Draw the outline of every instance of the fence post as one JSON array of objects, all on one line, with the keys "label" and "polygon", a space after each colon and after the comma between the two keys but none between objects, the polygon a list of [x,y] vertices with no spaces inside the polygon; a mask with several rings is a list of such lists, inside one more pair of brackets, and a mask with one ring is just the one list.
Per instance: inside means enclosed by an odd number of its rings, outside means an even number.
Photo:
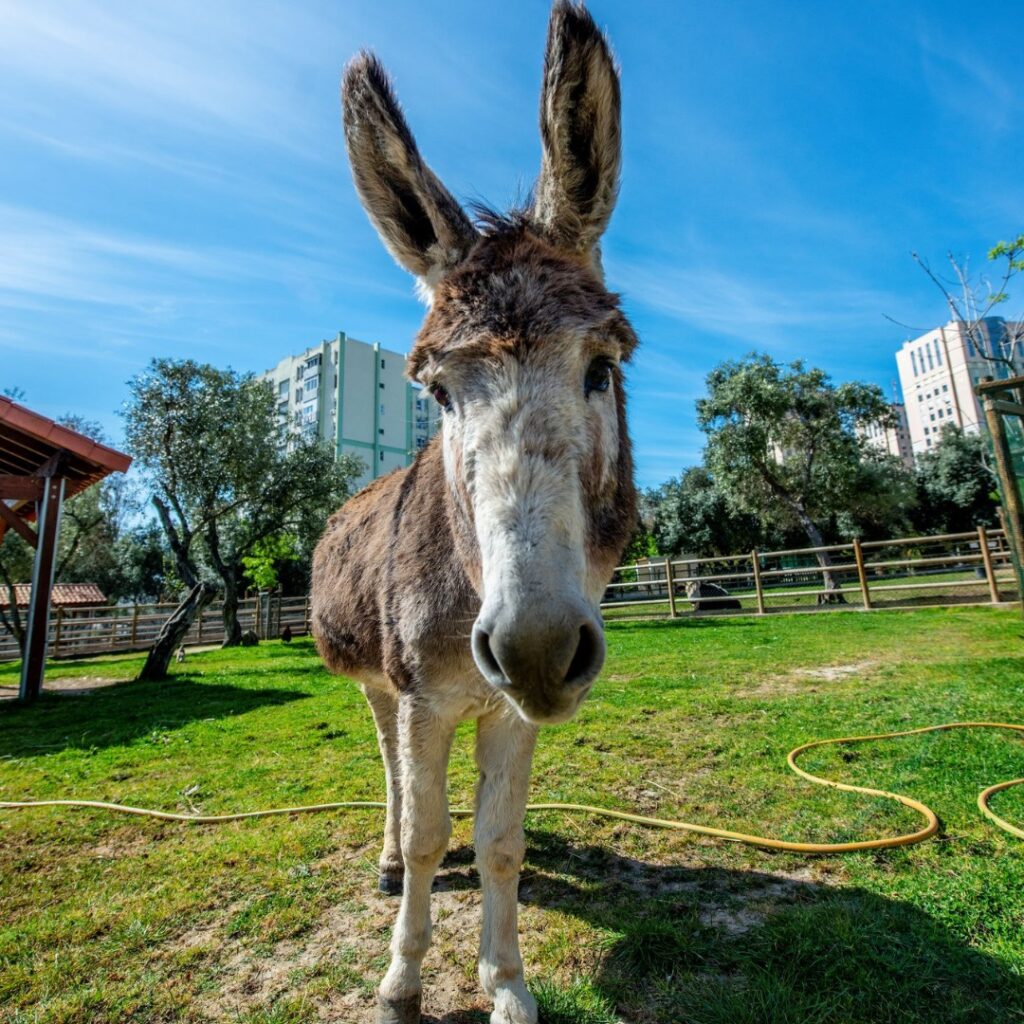
[{"label": "fence post", "polygon": [[872,606],[865,569],[862,548],[859,538],[854,538],[853,543],[853,549],[858,575],[864,610],[870,610]]},{"label": "fence post", "polygon": [[203,622],[203,615],[204,609],[200,607],[197,617],[197,644],[201,644],[202,640]]},{"label": "fence post", "polygon": [[133,607],[130,643],[133,648],[137,642],[139,607],[137,601]]},{"label": "fence post", "polygon": [[668,594],[670,613],[670,618],[676,618],[677,614],[674,584],[674,574],[671,556],[667,556],[665,560],[666,577],[668,590]]},{"label": "fence post", "polygon": [[54,636],[53,656],[59,655],[61,639],[62,625],[64,610],[64,606],[59,606],[56,610],[55,637]]},{"label": "fence post", "polygon": [[307,591],[304,597],[303,614],[303,632],[307,634],[310,632],[309,613],[309,595]]},{"label": "fence post", "polygon": [[755,548],[751,553],[751,557],[755,587],[757,607],[759,615],[765,615],[765,604],[760,572],[759,559],[759,552]]},{"label": "fence post", "polygon": [[992,603],[999,603],[999,594],[992,563],[991,553],[989,547],[987,532],[984,526],[978,526],[977,530],[980,548]]}]

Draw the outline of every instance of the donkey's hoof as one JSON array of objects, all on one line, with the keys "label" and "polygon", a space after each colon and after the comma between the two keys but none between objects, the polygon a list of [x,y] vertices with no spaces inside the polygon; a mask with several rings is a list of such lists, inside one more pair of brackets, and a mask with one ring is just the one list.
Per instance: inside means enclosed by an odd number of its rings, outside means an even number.
[{"label": "donkey's hoof", "polygon": [[403,877],[402,873],[381,872],[379,876],[378,888],[381,893],[388,895],[401,895],[403,890]]},{"label": "donkey's hoof", "polygon": [[390,1000],[378,994],[378,1003],[377,1024],[420,1024],[420,1008],[421,1000],[420,993],[402,999]]}]

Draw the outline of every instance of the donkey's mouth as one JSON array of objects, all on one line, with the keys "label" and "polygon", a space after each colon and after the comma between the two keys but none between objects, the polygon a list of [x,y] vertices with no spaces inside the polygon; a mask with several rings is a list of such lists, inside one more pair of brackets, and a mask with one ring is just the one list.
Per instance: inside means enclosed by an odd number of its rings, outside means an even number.
[{"label": "donkey's mouth", "polygon": [[592,688],[592,682],[578,687],[568,699],[562,699],[555,702],[537,701],[533,694],[520,698],[505,690],[505,695],[525,721],[535,725],[555,725],[570,721],[575,715]]}]

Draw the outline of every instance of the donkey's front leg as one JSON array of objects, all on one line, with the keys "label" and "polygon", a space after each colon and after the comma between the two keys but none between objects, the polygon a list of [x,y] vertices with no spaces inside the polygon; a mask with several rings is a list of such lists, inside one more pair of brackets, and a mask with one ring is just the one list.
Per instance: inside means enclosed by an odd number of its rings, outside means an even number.
[{"label": "donkey's front leg", "polygon": [[523,721],[511,708],[504,708],[478,720],[476,756],[480,773],[475,826],[476,853],[483,894],[479,972],[482,985],[495,1002],[490,1024],[536,1024],[537,1004],[525,986],[518,938],[517,909],[519,873],[525,852],[524,819],[531,763],[538,728]]},{"label": "donkey's front leg", "polygon": [[430,893],[434,876],[446,850],[451,830],[446,788],[447,764],[456,722],[441,717],[420,705],[411,693],[399,697],[398,730],[402,783],[401,844],[404,865],[404,886],[401,906],[395,926],[391,945],[392,961],[380,987],[378,1024],[420,1024],[421,964],[431,938]]}]

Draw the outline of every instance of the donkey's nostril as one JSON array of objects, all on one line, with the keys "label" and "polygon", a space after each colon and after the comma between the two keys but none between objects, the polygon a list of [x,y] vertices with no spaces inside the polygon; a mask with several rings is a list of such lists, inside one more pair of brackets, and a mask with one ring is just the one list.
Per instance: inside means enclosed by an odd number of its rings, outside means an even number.
[{"label": "donkey's nostril", "polygon": [[475,661],[482,672],[492,685],[501,686],[508,686],[508,681],[491,647],[489,632],[479,626],[475,626],[472,632],[471,646]]},{"label": "donkey's nostril", "polygon": [[567,685],[577,684],[591,681],[599,670],[603,661],[603,645],[598,641],[593,626],[585,622],[580,628],[580,637],[575,653],[569,666],[564,680]]}]

